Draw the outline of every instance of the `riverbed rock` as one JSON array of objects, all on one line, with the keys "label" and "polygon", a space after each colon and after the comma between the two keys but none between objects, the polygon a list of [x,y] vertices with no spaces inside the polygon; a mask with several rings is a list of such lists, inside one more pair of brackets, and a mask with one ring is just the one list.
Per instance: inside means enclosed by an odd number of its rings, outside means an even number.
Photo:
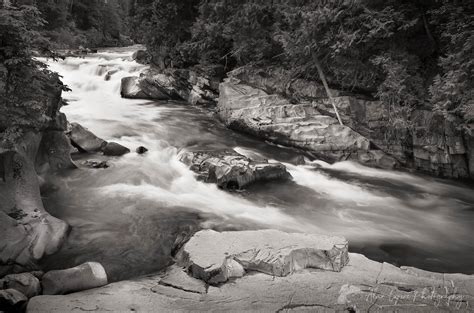
[{"label": "riverbed rock", "polygon": [[139,154],[143,154],[147,152],[149,150],[146,147],[140,146],[137,148],[136,149],[136,153]]},{"label": "riverbed rock", "polygon": [[[241,83],[233,77],[220,84],[220,93],[218,105],[219,115],[226,125],[233,129],[251,134],[278,144],[299,148],[310,151],[317,156],[328,161],[338,161],[350,159],[354,159],[370,165],[381,166],[390,163],[378,164],[369,164],[375,162],[380,159],[366,155],[371,154],[372,148],[369,140],[347,126],[339,125],[337,119],[319,112],[312,103],[304,102],[295,104],[277,94],[269,94],[262,90]],[[397,164],[394,159],[392,164]]]},{"label": "riverbed rock", "polygon": [[255,271],[274,276],[286,276],[299,270],[307,268],[317,268],[322,270],[339,271],[348,263],[348,241],[342,237],[295,233],[287,233],[275,230],[242,231],[232,232],[218,232],[211,230],[204,230],[195,234],[184,246],[178,257],[179,264],[185,267],[193,277],[201,279],[210,284],[224,283],[231,278],[242,277],[246,271]]},{"label": "riverbed rock", "polygon": [[52,172],[68,169],[75,169],[77,167],[71,158],[71,151],[73,148],[68,137],[67,136],[64,131],[45,131],[43,134],[42,140],[40,144],[38,156],[36,160],[37,168],[38,168],[42,165],[49,165],[46,167],[41,168],[42,173],[48,170],[54,171]]},{"label": "riverbed rock", "polygon": [[106,141],[100,138],[95,135],[90,131],[77,123],[71,123],[70,128],[68,135],[71,141],[72,145],[79,149],[80,151],[85,152],[91,153],[100,151],[107,143]]},{"label": "riverbed rock", "polygon": [[291,178],[284,165],[280,163],[270,163],[265,160],[254,161],[232,150],[221,150],[219,151],[185,151],[180,154],[180,160],[187,165],[198,174],[198,179],[211,183],[216,183],[219,187],[227,189],[240,189],[248,185],[257,181],[280,179],[287,179]]},{"label": "riverbed rock", "polygon": [[104,169],[110,167],[110,166],[106,160],[90,159],[91,160],[87,160],[82,163],[84,165],[87,167],[97,169]]},{"label": "riverbed rock", "polygon": [[187,274],[181,267],[175,265],[171,265],[168,269],[164,275],[159,281],[159,285],[167,286],[186,291],[200,294],[204,294],[207,292],[207,288],[206,283],[201,280],[192,277]]},{"label": "riverbed rock", "polygon": [[2,279],[0,279],[0,289],[14,289],[22,293],[28,298],[41,294],[41,287],[39,279],[31,273],[22,273],[20,274],[11,274],[6,276]]},{"label": "riverbed rock", "polygon": [[220,312],[240,311],[251,312],[391,312],[471,312],[474,299],[474,277],[470,275],[432,273],[408,267],[399,268],[389,264],[372,261],[359,254],[350,253],[348,264],[339,272],[304,269],[286,277],[272,276],[258,272],[235,279],[232,283],[223,284],[218,287],[209,286],[205,295],[188,290],[191,286],[186,286],[186,279],[177,287],[159,283],[162,275],[155,275],[114,283],[100,288],[62,296],[39,296],[31,299],[26,312],[69,312],[74,310],[103,312],[107,311],[116,312],[128,311],[151,312],[158,308],[162,311],[177,312],[205,312],[209,311]]},{"label": "riverbed rock", "polygon": [[127,148],[117,143],[113,142],[108,142],[102,149],[104,155],[109,156],[121,156],[130,152],[130,149]]},{"label": "riverbed rock", "polygon": [[62,294],[95,288],[108,284],[106,271],[101,264],[96,262],[88,262],[75,267],[63,270],[55,270],[47,272],[42,278],[43,294],[47,295]]},{"label": "riverbed rock", "polygon": [[125,98],[138,99],[163,100],[182,100],[182,99],[176,90],[174,85],[175,81],[173,77],[161,73],[149,72],[143,73],[138,77],[126,77],[121,80],[121,96]]}]

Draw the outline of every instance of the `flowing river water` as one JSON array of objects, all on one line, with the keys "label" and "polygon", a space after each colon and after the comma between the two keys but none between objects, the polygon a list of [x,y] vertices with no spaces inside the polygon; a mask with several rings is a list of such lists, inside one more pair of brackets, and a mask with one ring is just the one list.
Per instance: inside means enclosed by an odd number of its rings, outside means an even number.
[{"label": "flowing river water", "polygon": [[[81,168],[48,178],[52,183],[43,190],[45,207],[52,214],[72,225],[68,239],[59,252],[45,259],[42,266],[47,269],[73,266],[86,261],[97,261],[103,264],[112,280],[124,279],[160,270],[170,262],[170,254],[176,237],[200,228],[231,230],[270,228],[292,231],[342,235],[349,240],[351,251],[362,253],[370,258],[398,265],[408,265],[434,271],[474,273],[474,191],[472,187],[455,182],[401,172],[373,169],[349,162],[330,164],[316,160],[308,160],[304,166],[291,161],[302,153],[227,130],[209,110],[192,107],[184,103],[121,99],[120,94],[121,77],[138,75],[145,67],[132,61],[131,55],[136,47],[111,49],[81,58],[67,58],[60,62],[47,61],[51,70],[59,72],[72,91],[62,95],[70,104],[62,108],[70,122],[78,122],[105,140],[119,142],[133,151],[123,157],[109,158],[112,167],[105,169]],[[197,181],[193,173],[177,157],[180,150],[191,147],[214,148],[232,148],[245,155],[257,155],[284,163],[293,177],[291,182],[269,182],[256,184],[240,192],[225,192],[214,185]],[[86,159],[105,158],[100,155],[75,156],[78,165]],[[139,146],[145,146],[150,150],[142,156],[133,152]],[[110,71],[116,72],[107,81],[106,74]]]}]

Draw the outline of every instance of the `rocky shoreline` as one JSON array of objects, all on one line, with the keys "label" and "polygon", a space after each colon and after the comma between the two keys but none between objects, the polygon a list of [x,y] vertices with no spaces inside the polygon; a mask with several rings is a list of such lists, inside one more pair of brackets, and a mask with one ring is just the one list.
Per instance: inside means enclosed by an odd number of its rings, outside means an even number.
[{"label": "rocky shoreline", "polygon": [[[348,253],[348,242],[343,238],[309,234],[289,234],[273,230],[222,232],[203,230],[193,235],[174,255],[176,262],[162,273],[107,285],[107,277],[100,263],[85,264],[62,273],[38,273],[37,262],[43,257],[57,252],[68,234],[68,224],[48,214],[43,207],[40,191],[43,176],[49,172],[66,171],[79,167],[71,160],[71,153],[101,153],[108,158],[131,153],[129,148],[99,138],[79,124],[68,122],[64,114],[59,113],[61,102],[60,92],[47,104],[51,122],[39,129],[21,129],[21,136],[2,143],[0,150],[0,200],[3,204],[0,211],[0,237],[5,238],[0,254],[0,308],[23,310],[28,300],[27,312],[106,311],[152,311],[157,309],[175,311],[241,311],[345,311],[392,310],[430,312],[441,310],[470,311],[474,296],[474,277],[470,275],[433,273],[409,267],[399,268],[389,264],[372,261],[359,254]],[[381,103],[335,92],[345,125],[339,125],[320,87],[299,79],[286,86],[275,79],[272,71],[265,77],[251,69],[236,69],[224,82],[220,69],[148,70],[139,77],[127,77],[122,80],[121,95],[130,99],[184,100],[193,105],[211,107],[228,128],[247,133],[274,143],[297,148],[329,161],[354,160],[366,165],[383,168],[411,168],[450,178],[474,178],[474,139],[456,131],[453,125],[446,124],[441,133],[430,133],[425,121],[434,118],[426,112],[417,112],[420,120],[415,137],[404,130],[389,131],[386,126],[386,111]],[[234,151],[181,151],[180,159],[201,179],[225,189],[240,189],[256,181],[292,179],[284,165],[246,157]],[[81,165],[97,169],[109,167],[107,160],[87,160]],[[0,120],[3,135],[9,131],[9,123]],[[4,276],[12,273],[21,273],[22,277]],[[136,153],[146,153],[146,147],[140,147]]]}]

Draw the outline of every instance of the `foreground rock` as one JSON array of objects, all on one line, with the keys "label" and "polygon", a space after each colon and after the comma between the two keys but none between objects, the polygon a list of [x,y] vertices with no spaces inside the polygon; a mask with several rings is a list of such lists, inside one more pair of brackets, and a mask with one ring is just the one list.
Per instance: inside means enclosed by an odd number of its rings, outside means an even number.
[{"label": "foreground rock", "polygon": [[274,276],[285,276],[305,268],[315,268],[333,271],[340,271],[348,261],[348,243],[344,238],[340,237],[295,233],[287,233],[275,230],[242,231],[234,232],[217,232],[210,230],[204,230],[195,234],[183,248],[178,257],[179,264],[184,266],[192,276],[203,280],[211,284],[217,284],[225,282],[230,278],[241,277],[248,271],[262,272]]},{"label": "foreground rock", "polygon": [[275,277],[262,273],[256,273],[239,278],[230,283],[217,287],[210,286],[205,295],[195,291],[195,280],[191,285],[187,285],[187,280],[182,280],[180,286],[161,284],[162,275],[151,276],[139,279],[114,283],[101,288],[63,296],[42,296],[31,298],[26,312],[68,312],[73,311],[120,312],[124,311],[153,312],[158,309],[164,312],[226,312],[230,311],[261,312],[364,312],[368,311],[381,312],[471,312],[474,301],[474,278],[468,275],[432,273],[408,267],[399,268],[389,264],[372,261],[361,255],[350,253],[348,264],[339,272],[306,269],[285,277]]},{"label": "foreground rock", "polygon": [[[28,132],[21,136],[12,147],[5,149],[0,148],[0,271],[0,275],[15,272],[19,272],[36,268],[36,262],[46,255],[51,254],[57,251],[66,237],[68,225],[64,222],[48,214],[44,209],[41,197],[37,172],[35,166],[35,162],[49,158],[39,155],[39,151],[54,149],[54,147],[45,147],[40,149],[40,145],[45,142],[41,140],[43,133]],[[44,167],[41,161],[36,167],[41,168]],[[53,162],[48,167],[54,166]]]},{"label": "foreground rock", "polygon": [[232,150],[224,150],[220,151],[184,151],[180,156],[180,160],[189,166],[194,172],[198,173],[198,179],[211,183],[216,183],[219,187],[227,189],[239,189],[257,181],[280,179],[288,179],[292,176],[286,170],[285,166],[279,163],[269,163],[265,160],[254,161]]},{"label": "foreground rock", "polygon": [[24,310],[24,306],[28,300],[26,296],[19,291],[15,289],[6,289],[4,290],[0,290],[0,309],[3,312],[20,312]]},{"label": "foreground rock", "polygon": [[42,278],[43,294],[47,295],[62,294],[90,289],[103,286],[107,284],[107,274],[101,264],[96,262],[88,262],[75,267],[63,270],[58,270],[47,272]]},{"label": "foreground rock", "polygon": [[269,94],[263,90],[242,83],[233,77],[220,85],[220,93],[218,105],[219,115],[228,127],[254,135],[279,144],[295,147],[310,151],[319,157],[331,161],[337,161],[353,159],[365,164],[387,168],[392,168],[398,163],[395,159],[378,150],[373,150],[368,139],[346,126],[339,125],[337,119],[322,113],[312,104],[308,102],[303,102],[296,104],[277,94]]}]

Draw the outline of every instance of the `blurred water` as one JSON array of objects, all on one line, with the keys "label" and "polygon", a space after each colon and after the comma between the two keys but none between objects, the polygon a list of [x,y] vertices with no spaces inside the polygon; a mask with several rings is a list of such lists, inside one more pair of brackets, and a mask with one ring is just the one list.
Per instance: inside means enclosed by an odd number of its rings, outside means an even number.
[{"label": "blurred water", "polygon": [[[122,99],[119,94],[121,77],[138,75],[145,67],[132,61],[130,56],[137,47],[113,49],[81,58],[71,58],[58,62],[47,61],[51,69],[60,73],[72,92],[63,95],[71,103],[62,109],[70,121],[80,123],[102,138],[120,143],[134,150],[139,146],[146,146],[150,151],[142,156],[134,153],[110,159],[111,167],[102,171],[83,168],[50,178],[54,186],[45,192],[45,205],[52,214],[68,222],[72,230],[67,242],[58,254],[46,259],[43,265],[47,268],[60,268],[91,260],[102,262],[114,281],[158,270],[171,261],[170,256],[175,236],[205,227],[223,230],[269,228],[300,232],[308,232],[343,235],[350,241],[350,250],[361,252],[374,259],[438,271],[474,273],[474,243],[471,239],[474,222],[474,194],[472,188],[458,183],[404,173],[367,168],[350,162],[342,162],[331,165],[321,161],[307,161],[306,165],[295,165],[291,162],[301,153],[266,143],[228,130],[210,112],[191,107],[183,103]],[[180,149],[189,148],[232,148],[243,154],[263,157],[285,163],[295,180],[288,182],[269,182],[254,185],[239,193],[230,193],[196,180],[193,173],[176,158]],[[109,80],[104,77],[110,71],[114,71]],[[78,160],[96,157],[89,155]]]}]

